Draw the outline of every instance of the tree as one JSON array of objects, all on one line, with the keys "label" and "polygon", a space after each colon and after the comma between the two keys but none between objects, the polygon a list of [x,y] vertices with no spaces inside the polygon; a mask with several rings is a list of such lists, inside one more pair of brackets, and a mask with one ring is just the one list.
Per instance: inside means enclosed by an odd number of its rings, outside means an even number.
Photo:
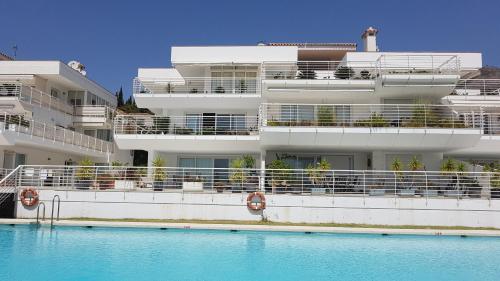
[{"label": "tree", "polygon": [[122,87],[120,87],[120,89],[115,95],[117,98],[117,107],[120,107],[124,105],[124,99]]}]

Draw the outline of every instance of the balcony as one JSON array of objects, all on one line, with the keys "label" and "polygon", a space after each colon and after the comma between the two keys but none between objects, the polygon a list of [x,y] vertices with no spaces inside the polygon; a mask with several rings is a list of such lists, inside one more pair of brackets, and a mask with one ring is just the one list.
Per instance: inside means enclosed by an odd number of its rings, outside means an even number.
[{"label": "balcony", "polygon": [[185,78],[174,80],[158,80],[141,78],[134,78],[133,91],[135,99],[139,107],[150,108],[198,108],[230,108],[234,109],[257,108],[260,101],[260,81],[256,78],[241,78],[233,77],[229,78],[219,77],[183,77]]},{"label": "balcony", "polygon": [[457,56],[443,55],[382,55],[375,61],[304,61],[284,63],[263,62],[263,94],[270,99],[280,99],[285,98],[299,100],[315,97],[324,100],[339,98],[334,93],[349,93],[351,98],[366,98],[368,94],[375,93],[381,97],[392,97],[407,93],[422,96],[445,96],[451,92],[459,78],[459,65]]},{"label": "balcony", "polygon": [[446,97],[445,96],[445,101],[450,104],[455,105],[468,105],[475,104],[479,105],[487,103],[491,105],[500,105],[500,79],[460,79],[457,84],[452,94]]},{"label": "balcony", "polygon": [[304,149],[310,148],[348,149],[417,150],[444,151],[474,146],[485,132],[484,125],[484,116],[480,108],[476,108],[477,111],[463,111],[462,109],[439,105],[401,105],[379,104],[274,104],[262,104],[261,133],[261,143],[265,148],[274,149],[285,146],[289,146]]},{"label": "balcony", "polygon": [[43,148],[58,151],[96,157],[104,157],[109,153],[113,152],[114,144],[70,130],[50,124],[43,123],[25,119],[19,115],[9,115],[5,114],[0,116],[0,145],[24,145],[39,148]]},{"label": "balcony", "polygon": [[116,117],[114,123],[115,140],[120,149],[149,149],[162,151],[192,152],[249,153],[259,151],[259,143],[258,118],[254,116],[246,116],[242,114],[188,114],[184,116],[173,116],[163,117],[147,115],[121,115]]},{"label": "balcony", "polygon": [[84,106],[75,106],[74,113],[73,122],[75,126],[81,127],[85,127],[106,128],[110,129],[112,126],[112,121],[114,113],[113,109],[107,106],[98,106],[86,105]]},{"label": "balcony", "polygon": [[46,93],[29,86],[27,86],[17,82],[0,82],[0,104],[4,112],[7,112],[13,114],[21,114],[27,111],[32,111],[33,107],[42,107],[51,110],[56,110],[63,113],[71,115],[73,114],[73,107],[65,102]]},{"label": "balcony", "polygon": [[[328,198],[335,196],[393,198],[449,199],[458,200],[482,199],[487,200],[500,198],[500,192],[497,187],[500,183],[500,172],[461,172],[421,171],[396,171],[305,169],[205,168],[175,167],[158,167],[60,166],[27,166],[20,166],[9,175],[9,183],[15,182],[17,188],[34,187],[38,189],[61,190],[94,190],[125,191],[123,184],[118,185],[118,181],[128,181],[127,191],[158,192],[190,192],[213,193],[217,192],[236,193],[260,191],[269,194],[307,195],[324,196]],[[8,186],[5,179],[0,182],[0,187]],[[52,175],[51,179],[47,180],[47,174]]]}]

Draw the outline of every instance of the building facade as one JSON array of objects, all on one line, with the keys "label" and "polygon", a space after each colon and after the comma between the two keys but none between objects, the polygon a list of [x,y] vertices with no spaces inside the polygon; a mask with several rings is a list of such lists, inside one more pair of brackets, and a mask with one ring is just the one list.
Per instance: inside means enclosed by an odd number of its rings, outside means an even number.
[{"label": "building facade", "polygon": [[83,158],[87,157],[95,163],[108,163],[113,160],[131,161],[130,152],[117,150],[113,141],[112,129],[116,106],[116,97],[106,89],[85,76],[84,67],[79,63],[74,61],[67,65],[59,61],[27,61],[8,60],[0,62],[0,162],[3,169],[12,169],[20,165],[75,165]]},{"label": "building facade", "polygon": [[249,154],[256,160],[256,168],[265,167],[277,159],[283,160],[291,169],[304,169],[325,159],[333,170],[390,170],[394,162],[400,162],[404,171],[412,159],[418,159],[425,170],[439,170],[444,159],[451,158],[468,163],[468,169],[475,169],[475,165],[498,161],[500,154],[500,112],[498,108],[500,80],[474,78],[482,67],[481,53],[393,52],[380,52],[376,42],[377,30],[369,27],[363,34],[364,50],[359,52],[353,43],[276,43],[242,46],[172,47],[171,58],[172,68],[156,69],[140,68],[134,82],[134,96],[138,106],[150,109],[155,116],[117,116],[115,120],[115,140],[119,148],[148,150],[150,164],[158,154],[163,158],[167,166],[209,168],[229,168],[233,160]]}]

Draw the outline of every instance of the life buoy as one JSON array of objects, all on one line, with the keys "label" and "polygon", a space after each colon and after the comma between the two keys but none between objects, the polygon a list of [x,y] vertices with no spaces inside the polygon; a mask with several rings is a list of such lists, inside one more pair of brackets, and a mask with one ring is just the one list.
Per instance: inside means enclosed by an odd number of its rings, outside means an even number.
[{"label": "life buoy", "polygon": [[20,196],[21,203],[25,206],[29,207],[37,204],[39,200],[39,196],[37,191],[33,188],[26,188],[21,191]]},{"label": "life buoy", "polygon": [[262,210],[266,208],[266,200],[264,194],[260,192],[255,192],[250,194],[249,194],[247,198],[247,207],[251,210],[256,210],[254,211],[261,210]]}]

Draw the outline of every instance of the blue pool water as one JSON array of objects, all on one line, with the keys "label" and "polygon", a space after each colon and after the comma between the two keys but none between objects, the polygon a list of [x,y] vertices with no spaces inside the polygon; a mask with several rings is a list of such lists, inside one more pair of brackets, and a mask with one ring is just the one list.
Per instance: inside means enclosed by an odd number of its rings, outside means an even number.
[{"label": "blue pool water", "polygon": [[500,280],[500,239],[496,238],[402,236],[282,233],[184,230],[87,228],[79,227],[58,227],[51,231],[48,227],[37,228],[30,226],[13,226],[1,225],[0,230],[0,280],[207,280],[405,280]]}]

